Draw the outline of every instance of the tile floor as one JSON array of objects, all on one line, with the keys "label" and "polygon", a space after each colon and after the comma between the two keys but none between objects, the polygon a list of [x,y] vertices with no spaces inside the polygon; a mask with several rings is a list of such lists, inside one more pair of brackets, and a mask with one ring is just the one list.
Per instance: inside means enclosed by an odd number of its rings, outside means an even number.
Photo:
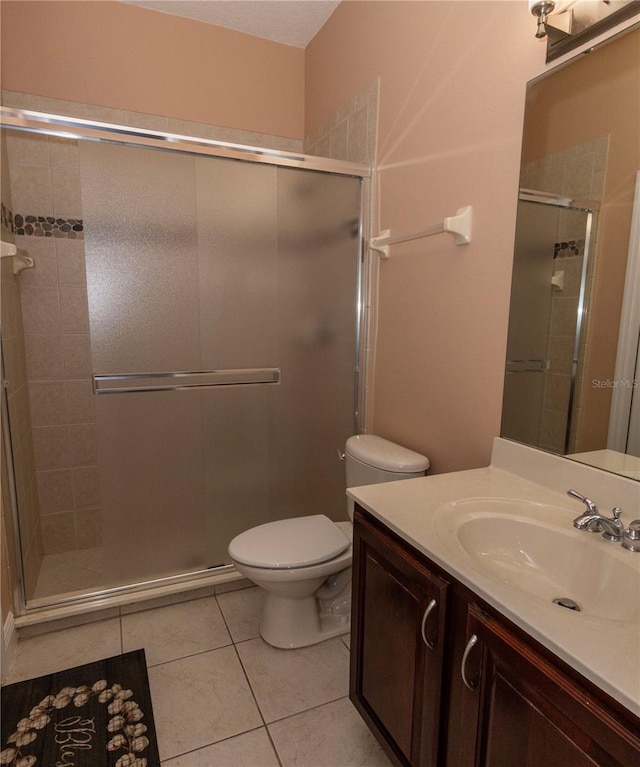
[{"label": "tile floor", "polygon": [[389,767],[389,762],[348,699],[349,636],[331,639],[310,647],[293,650],[278,650],[268,645],[258,635],[258,617],[263,593],[258,588],[250,587],[132,612],[122,608],[116,616],[96,622],[21,639],[6,682],[11,683],[142,647],[145,648],[162,767]]}]

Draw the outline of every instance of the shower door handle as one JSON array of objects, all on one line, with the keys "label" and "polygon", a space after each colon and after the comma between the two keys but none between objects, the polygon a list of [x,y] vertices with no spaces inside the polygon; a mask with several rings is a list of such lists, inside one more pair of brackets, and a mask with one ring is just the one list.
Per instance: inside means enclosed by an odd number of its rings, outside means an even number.
[{"label": "shower door handle", "polygon": [[546,359],[514,359],[506,361],[506,374],[534,372],[547,372],[550,367],[550,360]]},{"label": "shower door handle", "polygon": [[258,384],[279,384],[281,375],[279,368],[263,368],[261,369],[235,369],[208,371],[182,372],[180,371],[153,373],[97,375],[93,376],[93,387],[95,395],[157,391],[168,391],[192,389],[200,389],[219,386]]}]

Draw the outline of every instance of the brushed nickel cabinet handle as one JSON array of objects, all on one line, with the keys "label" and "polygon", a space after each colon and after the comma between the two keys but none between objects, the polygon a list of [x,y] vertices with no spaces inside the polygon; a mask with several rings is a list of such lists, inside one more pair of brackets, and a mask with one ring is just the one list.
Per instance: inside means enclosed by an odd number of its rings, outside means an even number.
[{"label": "brushed nickel cabinet handle", "polygon": [[477,635],[473,634],[470,638],[466,646],[461,663],[461,674],[463,682],[468,689],[474,692],[476,683],[469,680],[466,675],[466,665],[469,654],[478,641]]},{"label": "brushed nickel cabinet handle", "polygon": [[424,613],[421,625],[421,632],[422,638],[426,646],[431,650],[435,649],[435,642],[430,642],[425,633],[425,629],[427,620],[430,614],[438,604],[435,598],[432,598],[429,603]]}]

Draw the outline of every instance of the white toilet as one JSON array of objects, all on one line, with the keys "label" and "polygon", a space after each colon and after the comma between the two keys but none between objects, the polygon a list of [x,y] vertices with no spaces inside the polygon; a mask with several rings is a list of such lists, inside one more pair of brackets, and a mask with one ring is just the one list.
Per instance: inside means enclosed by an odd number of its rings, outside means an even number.
[{"label": "white toilet", "polygon": [[[278,648],[294,648],[313,644],[348,632],[350,628],[352,540],[352,522],[332,522],[326,515],[314,515],[270,522],[248,530],[235,537],[229,545],[229,556],[239,572],[266,591],[259,632],[265,641]],[[374,435],[359,435],[348,438],[345,446],[346,486],[352,487],[424,476],[430,465],[428,458]],[[353,520],[353,502],[348,500],[348,517]]]}]

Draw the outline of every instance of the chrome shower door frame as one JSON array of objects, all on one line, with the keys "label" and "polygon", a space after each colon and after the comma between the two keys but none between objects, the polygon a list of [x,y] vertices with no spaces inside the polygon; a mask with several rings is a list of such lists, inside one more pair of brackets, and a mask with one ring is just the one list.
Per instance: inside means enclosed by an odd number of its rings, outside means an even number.
[{"label": "chrome shower door frame", "polygon": [[[370,303],[371,268],[364,234],[369,231],[372,169],[367,165],[263,148],[157,131],[142,130],[128,126],[72,118],[59,115],[5,107],[0,107],[0,126],[31,133],[112,144],[236,160],[253,164],[264,164],[356,178],[361,181],[360,217],[358,231],[358,263],[356,297],[354,409],[354,432],[363,430],[365,422],[365,398],[368,357],[363,339],[369,338],[369,329],[364,326],[370,314],[364,310]],[[221,566],[214,575],[211,570],[202,570],[96,590],[86,595],[72,595],[51,601],[46,599],[27,602],[22,565],[17,560],[14,574],[15,614],[29,622],[53,608],[70,614],[121,603],[152,593],[155,588],[166,587],[171,591],[199,587],[220,579],[220,575],[234,572],[231,565]],[[209,371],[205,386],[214,386],[243,383],[278,383],[280,376],[279,369],[230,371]],[[141,384],[151,390],[170,388],[201,388],[201,370],[194,373],[187,372],[148,375]],[[103,395],[127,391],[140,391],[129,377],[95,376],[93,393]],[[19,517],[15,493],[11,493],[11,510],[14,548],[21,562]],[[4,435],[6,444],[10,446],[10,432]],[[3,418],[8,431],[9,423]]]}]

